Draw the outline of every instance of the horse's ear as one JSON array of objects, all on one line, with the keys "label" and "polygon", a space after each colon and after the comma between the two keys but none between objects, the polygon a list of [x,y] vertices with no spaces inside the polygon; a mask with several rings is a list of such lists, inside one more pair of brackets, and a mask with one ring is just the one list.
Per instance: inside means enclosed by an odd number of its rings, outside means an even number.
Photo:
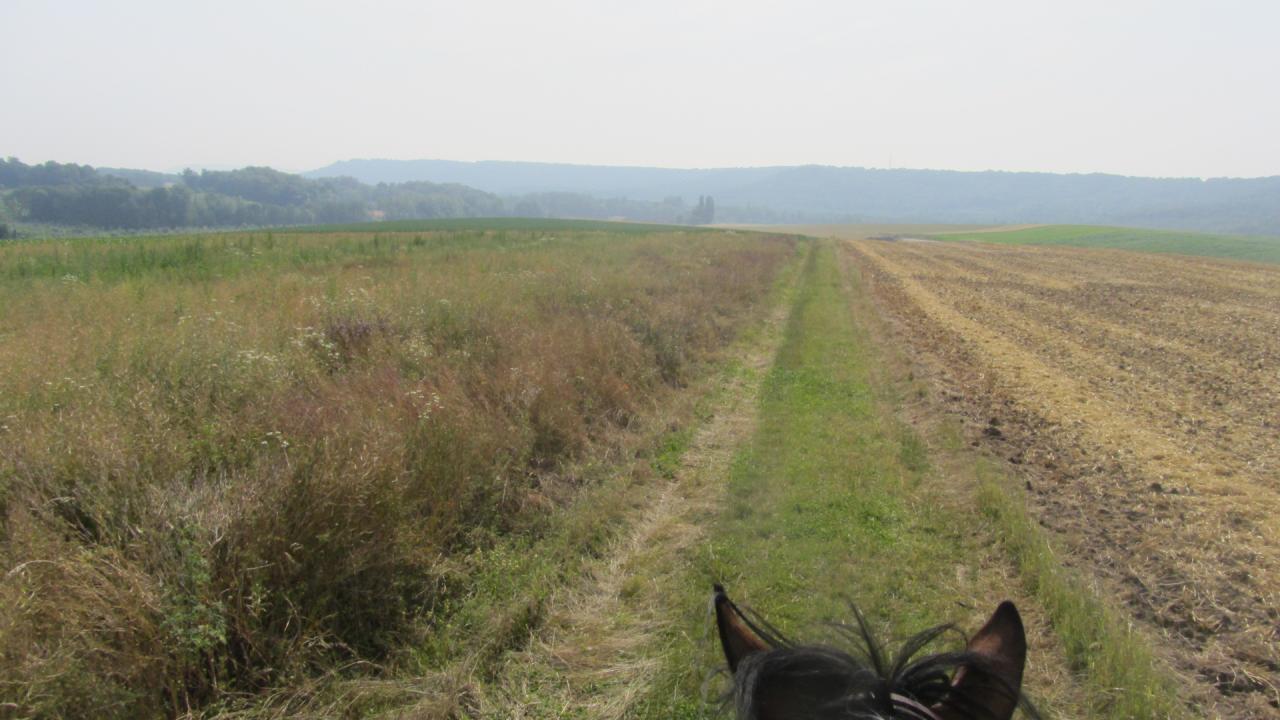
[{"label": "horse's ear", "polygon": [[998,607],[989,620],[969,641],[966,651],[979,657],[978,662],[963,665],[958,669],[952,682],[953,693],[933,708],[942,720],[977,717],[1005,720],[1011,718],[1018,704],[1027,650],[1025,632],[1019,613],[1012,602],[1004,601]]},{"label": "horse's ear", "polygon": [[742,661],[749,655],[766,650],[770,647],[753,631],[739,609],[728,597],[723,587],[717,584],[714,588],[714,603],[718,632],[730,671],[735,672]]}]

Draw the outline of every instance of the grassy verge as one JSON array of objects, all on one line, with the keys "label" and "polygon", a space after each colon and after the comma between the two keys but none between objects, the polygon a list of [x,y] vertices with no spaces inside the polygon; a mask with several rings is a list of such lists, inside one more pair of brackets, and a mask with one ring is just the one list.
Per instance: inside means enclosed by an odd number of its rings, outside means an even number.
[{"label": "grassy verge", "polygon": [[977,507],[992,520],[1005,549],[1016,565],[1022,580],[1051,617],[1055,633],[1061,638],[1072,666],[1084,674],[1092,688],[1098,717],[1121,719],[1136,718],[1177,718],[1189,715],[1178,699],[1175,681],[1156,659],[1146,641],[1118,613],[1101,600],[1081,576],[1061,564],[1045,534],[1030,517],[1017,491],[989,462],[979,461],[975,468],[978,474]]},{"label": "grassy verge", "polygon": [[[419,641],[390,666],[327,675],[216,710],[210,717],[379,717],[452,718],[477,716],[469,704],[477,690],[495,686],[510,654],[522,651],[546,622],[556,595],[588,571],[588,565],[605,554],[625,533],[637,510],[649,502],[657,483],[668,481],[700,426],[709,421],[723,400],[728,381],[745,371],[736,359],[729,359],[689,390],[678,407],[669,408],[662,424],[636,443],[633,461],[604,461],[577,467],[571,472],[585,483],[569,504],[549,511],[539,533],[499,537],[492,546],[455,559],[454,572],[467,579],[467,593],[433,609],[431,620],[420,627]],[[756,343],[756,330],[748,330],[738,345]]]},{"label": "grassy verge", "polygon": [[1280,238],[1098,226],[1070,225],[1047,225],[1015,230],[979,232],[951,232],[932,235],[935,239],[953,241],[972,241],[1004,244],[1059,245],[1089,248],[1106,248],[1145,252],[1170,253],[1266,262],[1280,263]]}]

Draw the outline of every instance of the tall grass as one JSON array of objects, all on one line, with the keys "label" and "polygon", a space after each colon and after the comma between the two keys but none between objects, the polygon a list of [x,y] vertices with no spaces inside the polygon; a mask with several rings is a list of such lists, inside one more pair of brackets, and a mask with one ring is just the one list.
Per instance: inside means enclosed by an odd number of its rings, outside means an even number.
[{"label": "tall grass", "polygon": [[470,586],[452,558],[506,533],[536,533],[544,509],[573,495],[577,481],[565,468],[587,454],[607,455],[630,426],[648,421],[755,313],[777,270],[793,251],[789,240],[715,233],[534,232],[507,229],[431,233],[294,235],[277,233],[13,244],[0,251],[0,574],[0,705],[22,716],[138,717],[179,714],[354,661],[384,658]]}]

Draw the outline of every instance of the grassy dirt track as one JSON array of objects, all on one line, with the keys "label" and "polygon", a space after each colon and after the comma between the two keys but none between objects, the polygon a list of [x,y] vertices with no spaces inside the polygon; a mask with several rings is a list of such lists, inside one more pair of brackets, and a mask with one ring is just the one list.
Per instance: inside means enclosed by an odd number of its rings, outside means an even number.
[{"label": "grassy dirt track", "polygon": [[[791,300],[785,323],[765,332],[718,396],[669,485],[656,488],[628,520],[629,528],[582,576],[551,596],[546,618],[529,643],[508,654],[489,679],[475,688],[466,713],[472,717],[711,718],[724,680],[713,676],[722,659],[705,609],[712,581],[724,582],[737,597],[798,638],[824,639],[823,621],[849,619],[848,601],[857,602],[886,638],[899,637],[939,622],[952,621],[971,632],[1001,598],[1014,598],[1024,612],[1032,644],[1026,687],[1046,717],[1179,717],[1180,705],[1152,693],[1169,691],[1136,669],[1129,688],[1100,685],[1088,663],[1075,662],[1021,576],[1003,523],[988,510],[994,502],[1014,514],[1022,512],[1021,491],[994,465],[963,442],[958,427],[934,416],[924,385],[911,379],[904,358],[894,352],[856,269],[831,243],[815,243]],[[1152,665],[1141,652],[1118,656],[1131,665]],[[1099,656],[1110,651],[1103,638],[1092,648]],[[1032,527],[1023,544],[1043,543]]]},{"label": "grassy dirt track", "polygon": [[709,717],[705,697],[723,689],[723,682],[707,682],[707,672],[722,660],[704,609],[710,582],[717,580],[788,633],[800,639],[831,640],[822,623],[850,619],[849,602],[857,603],[885,638],[900,637],[939,622],[952,621],[971,631],[1003,597],[1015,597],[1027,615],[1034,649],[1028,688],[1048,713],[1076,714],[1087,700],[1070,676],[1035,604],[1019,596],[1008,564],[991,548],[991,532],[969,503],[969,488],[936,471],[927,442],[896,415],[902,402],[872,333],[874,320],[853,275],[845,271],[833,246],[823,243],[816,246],[794,305],[779,354],[762,387],[757,432],[739,450],[726,481],[723,502],[711,518],[708,540],[696,555],[684,558],[683,587],[673,588],[689,621],[669,636],[665,671],[638,717]]},{"label": "grassy dirt track", "polygon": [[1280,270],[1265,265],[1096,250],[860,241],[850,246],[882,307],[900,323],[902,341],[925,363],[955,410],[968,418],[971,437],[1003,458],[1031,492],[1034,516],[1061,538],[1070,558],[1095,575],[1162,644],[1184,677],[1196,706],[1209,716],[1275,717],[1280,696],[1280,650],[1276,630],[1280,566],[1279,459],[1275,410],[1280,399],[1275,338],[1280,328]]}]

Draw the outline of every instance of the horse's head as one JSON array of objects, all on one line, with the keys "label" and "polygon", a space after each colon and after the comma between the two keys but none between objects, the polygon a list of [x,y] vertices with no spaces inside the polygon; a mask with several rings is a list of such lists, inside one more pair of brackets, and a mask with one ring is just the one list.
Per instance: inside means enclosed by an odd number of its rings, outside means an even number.
[{"label": "horse's head", "polygon": [[1018,612],[1012,602],[1002,602],[984,626],[969,640],[964,651],[915,657],[929,644],[951,627],[939,626],[908,640],[896,655],[888,658],[855,608],[856,628],[838,627],[857,643],[859,657],[833,647],[793,645],[760,619],[744,614],[716,585],[714,603],[720,639],[733,679],[733,700],[740,720],[775,720],[877,718],[909,718],[913,720],[1009,719],[1022,699],[1020,689],[1026,653],[1025,632]]}]

